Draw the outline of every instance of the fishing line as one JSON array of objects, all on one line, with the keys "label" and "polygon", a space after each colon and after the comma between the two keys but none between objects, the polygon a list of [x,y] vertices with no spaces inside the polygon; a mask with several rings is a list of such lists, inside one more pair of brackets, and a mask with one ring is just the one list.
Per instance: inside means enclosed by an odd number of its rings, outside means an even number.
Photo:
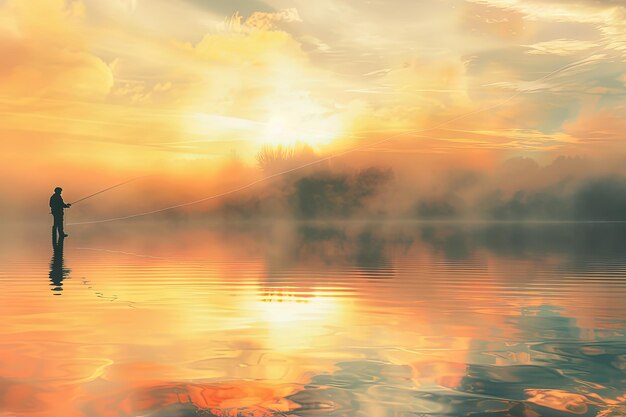
[{"label": "fishing line", "polygon": [[[376,146],[394,139],[411,134],[432,131],[447,125],[455,121],[464,119],[470,116],[488,111],[500,107],[514,99],[520,95],[530,91],[522,90],[518,90],[510,96],[492,105],[462,114],[447,120],[428,128],[416,129],[406,131],[395,134],[378,141],[351,148],[305,164],[270,175],[233,189],[220,193],[183,203],[173,205],[154,210],[118,217],[98,220],[69,223],[67,225],[80,225],[97,224],[131,219],[163,212],[200,203],[232,194],[245,190],[265,181],[323,162],[351,153]],[[557,75],[562,72],[585,63],[591,58],[598,57],[598,55],[590,55],[587,57],[573,62],[558,68],[551,72],[535,80],[530,81],[531,84],[543,81]]]},{"label": "fishing line", "polygon": [[154,256],[123,251],[118,250],[114,250],[102,248],[82,247],[77,247],[76,250],[83,250],[103,252],[108,253],[115,254],[119,254],[137,257],[154,259],[174,261],[174,258]]}]

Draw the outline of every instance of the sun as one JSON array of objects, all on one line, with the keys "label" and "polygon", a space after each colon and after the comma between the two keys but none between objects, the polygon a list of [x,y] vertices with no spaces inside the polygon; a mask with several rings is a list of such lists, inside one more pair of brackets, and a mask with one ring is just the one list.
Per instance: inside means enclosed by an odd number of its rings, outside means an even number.
[{"label": "sun", "polygon": [[305,144],[314,148],[318,148],[329,144],[341,136],[342,130],[339,116],[328,111],[315,104],[298,102],[285,104],[277,107],[268,112],[261,131],[259,140],[262,144],[290,146],[297,144]]},{"label": "sun", "polygon": [[284,117],[278,115],[272,117],[266,124],[265,134],[269,138],[276,138],[279,140],[288,140],[288,135],[292,134],[289,127],[287,122]]}]

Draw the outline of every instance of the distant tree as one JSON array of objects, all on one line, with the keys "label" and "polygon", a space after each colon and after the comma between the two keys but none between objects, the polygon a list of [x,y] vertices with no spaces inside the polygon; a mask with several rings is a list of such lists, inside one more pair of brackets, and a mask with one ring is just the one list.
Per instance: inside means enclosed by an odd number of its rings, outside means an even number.
[{"label": "distant tree", "polygon": [[576,218],[582,220],[626,220],[626,179],[618,177],[607,177],[593,180],[582,186],[577,192],[573,199]]},{"label": "distant tree", "polygon": [[452,196],[446,199],[442,198],[429,200],[420,201],[417,206],[416,213],[419,218],[428,219],[445,219],[452,218],[459,214],[456,206],[458,205],[458,199]]},{"label": "distant tree", "polygon": [[344,173],[335,173],[328,171],[319,171],[311,175],[301,178],[294,183],[294,191],[290,198],[293,207],[296,214],[304,218],[335,217],[345,217],[353,214],[355,210],[364,207],[367,198],[376,194],[386,184],[392,179],[394,173],[389,169],[371,167],[351,175]]}]

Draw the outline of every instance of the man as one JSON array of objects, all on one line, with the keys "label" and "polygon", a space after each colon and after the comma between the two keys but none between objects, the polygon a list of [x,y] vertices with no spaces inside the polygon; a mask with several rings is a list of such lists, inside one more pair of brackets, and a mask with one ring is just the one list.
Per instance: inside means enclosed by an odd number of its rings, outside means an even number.
[{"label": "man", "polygon": [[64,227],[63,223],[64,209],[71,207],[71,204],[66,204],[63,200],[61,195],[62,191],[62,187],[56,187],[53,194],[50,198],[50,203],[49,203],[54,220],[52,230],[52,236],[56,241],[56,233],[58,232],[59,239],[69,236],[64,233]]}]

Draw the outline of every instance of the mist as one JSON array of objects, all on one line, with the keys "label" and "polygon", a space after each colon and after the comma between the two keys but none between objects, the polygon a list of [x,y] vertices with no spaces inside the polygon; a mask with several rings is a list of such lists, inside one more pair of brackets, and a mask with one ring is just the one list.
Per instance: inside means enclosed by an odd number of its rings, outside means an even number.
[{"label": "mist", "polygon": [[45,222],[49,220],[47,200],[55,186],[63,186],[65,202],[72,202],[121,182],[134,179],[129,183],[82,201],[67,211],[67,223],[98,221],[130,216],[128,220],[232,222],[270,220],[318,221],[355,219],[440,221],[453,220],[523,221],[611,221],[626,220],[626,174],[620,161],[576,156],[556,156],[552,159],[539,161],[528,157],[500,157],[478,158],[460,153],[452,155],[418,154],[353,153],[337,157],[316,152],[305,146],[290,148],[263,148],[252,162],[233,156],[217,160],[205,159],[159,163],[137,169],[113,167],[72,165],[49,162],[39,172],[4,172],[2,177],[13,179],[2,184],[2,218],[16,222]]}]

